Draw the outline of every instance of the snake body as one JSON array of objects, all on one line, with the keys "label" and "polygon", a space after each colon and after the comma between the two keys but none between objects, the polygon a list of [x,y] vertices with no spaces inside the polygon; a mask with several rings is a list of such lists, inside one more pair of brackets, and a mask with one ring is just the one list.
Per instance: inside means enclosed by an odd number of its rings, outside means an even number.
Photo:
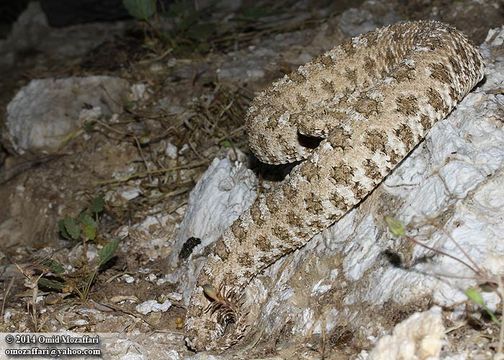
[{"label": "snake body", "polygon": [[354,38],[327,52],[274,83],[254,99],[247,114],[247,128],[250,148],[261,161],[272,164],[281,164],[302,160],[278,188],[258,198],[220,237],[200,274],[190,302],[185,325],[188,346],[195,350],[223,350],[235,344],[248,333],[257,313],[247,311],[250,303],[245,290],[256,275],[283,256],[305,245],[312,237],[338,220],[370,193],[422,140],[433,125],[448,115],[457,104],[483,77],[484,64],[480,54],[464,35],[449,25],[434,21],[418,21],[397,23]]}]

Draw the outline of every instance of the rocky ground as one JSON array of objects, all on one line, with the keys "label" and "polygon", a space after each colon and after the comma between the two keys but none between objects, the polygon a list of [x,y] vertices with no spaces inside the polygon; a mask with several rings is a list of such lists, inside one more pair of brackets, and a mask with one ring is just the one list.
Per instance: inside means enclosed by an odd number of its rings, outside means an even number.
[{"label": "rocky ground", "polygon": [[[502,115],[502,40],[496,31],[487,38],[488,30],[502,26],[504,15],[500,1],[460,1],[306,2],[300,1],[280,2],[273,7],[264,2],[196,11],[186,4],[150,27],[135,21],[87,24],[58,29],[49,28],[38,4],[32,2],[0,44],[2,135],[0,158],[0,290],[1,332],[86,332],[117,333],[124,341],[105,342],[109,358],[204,359],[211,355],[191,353],[184,345],[182,328],[194,270],[205,258],[193,256],[193,247],[210,243],[259,191],[267,191],[281,176],[278,170],[260,164],[249,156],[243,124],[245,111],[255,92],[344,39],[404,19],[438,19],[455,25],[477,44],[486,42],[486,57],[493,75],[460,109],[460,114],[434,130],[424,146],[360,208],[314,241],[311,246],[269,271],[268,276],[287,274],[270,293],[277,321],[263,314],[258,326],[264,334],[261,339],[225,353],[220,358],[324,359],[367,358],[379,338],[416,311],[428,310],[432,305],[442,306],[427,313],[428,325],[413,325],[444,334],[443,358],[488,358],[495,354],[499,337],[499,327],[463,295],[430,280],[415,278],[415,272],[382,266],[368,234],[380,245],[393,241],[385,223],[373,223],[390,199],[401,200],[394,208],[416,238],[433,238],[436,244],[447,244],[443,237],[456,236],[482,268],[497,269],[502,246],[497,241],[502,221]],[[341,301],[342,270],[355,291],[352,311],[368,314],[351,326],[352,316],[338,318],[334,304]],[[426,254],[410,246],[392,246],[409,266]],[[206,212],[222,182],[230,181],[223,196],[229,203]],[[378,314],[382,320],[372,332],[357,331]],[[448,191],[431,201],[414,201],[445,186]],[[420,268],[432,274],[454,265],[439,261],[439,267]],[[498,305],[498,297],[492,292],[484,299],[493,310]],[[456,285],[461,289],[479,283],[473,277]],[[347,237],[336,244],[328,241],[344,230]],[[403,280],[403,292],[392,293],[398,285]],[[254,171],[234,164],[237,159]],[[300,282],[293,274],[305,273]],[[425,224],[431,214],[435,224]],[[294,295],[286,298],[285,288]],[[438,326],[442,317],[444,330]],[[341,265],[340,273],[332,271]]]}]

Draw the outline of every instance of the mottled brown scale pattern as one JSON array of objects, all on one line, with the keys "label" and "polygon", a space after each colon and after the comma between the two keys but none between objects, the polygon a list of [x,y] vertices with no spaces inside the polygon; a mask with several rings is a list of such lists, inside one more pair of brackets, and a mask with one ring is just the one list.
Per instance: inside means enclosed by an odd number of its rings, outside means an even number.
[{"label": "mottled brown scale pattern", "polygon": [[269,209],[271,213],[275,213],[279,211],[279,205],[274,197],[270,196],[267,196],[265,201],[266,201],[267,208]]},{"label": "mottled brown scale pattern", "polygon": [[241,227],[241,223],[235,222],[231,225],[231,230],[234,236],[238,239],[242,239],[244,238],[246,233],[242,226]]},{"label": "mottled brown scale pattern", "polygon": [[345,199],[340,193],[335,191],[336,192],[331,193],[329,199],[334,206],[339,209],[344,210],[348,208],[349,206],[345,200]]},{"label": "mottled brown scale pattern", "polygon": [[324,210],[322,203],[316,194],[312,193],[308,194],[305,199],[306,208],[312,213],[317,213]]},{"label": "mottled brown scale pattern", "polygon": [[297,190],[296,189],[289,186],[284,186],[283,189],[284,195],[286,198],[287,199],[292,199],[296,198],[297,192]]},{"label": "mottled brown scale pattern", "polygon": [[419,111],[418,102],[416,97],[412,95],[407,95],[409,96],[399,96],[396,100],[397,107],[397,111],[403,115],[404,115],[408,116],[417,114]]},{"label": "mottled brown scale pattern", "polygon": [[296,99],[301,108],[307,107],[306,106],[308,102],[306,98],[307,97],[302,96],[298,94],[297,96],[296,94]]},{"label": "mottled brown scale pattern", "polygon": [[288,242],[290,237],[288,230],[282,225],[278,225],[274,227],[273,227],[272,231],[273,233],[276,237],[284,242]]},{"label": "mottled brown scale pattern", "polygon": [[353,191],[356,198],[361,199],[365,197],[369,192],[369,191],[361,182],[357,182],[354,184]]},{"label": "mottled brown scale pattern", "polygon": [[345,150],[351,147],[351,134],[344,129],[340,127],[339,127],[332,130],[327,140],[334,148],[339,148],[343,150]]},{"label": "mottled brown scale pattern", "polygon": [[381,176],[381,173],[379,168],[375,161],[371,159],[366,159],[363,163],[363,167],[365,171],[366,176],[373,179]]},{"label": "mottled brown scale pattern", "polygon": [[262,263],[270,263],[272,258],[272,255],[264,255],[259,257],[259,261]]},{"label": "mottled brown scale pattern", "polygon": [[375,47],[377,43],[378,35],[376,32],[371,32],[364,35],[363,34],[363,38],[365,38],[367,42],[366,45],[368,47],[373,48]]},{"label": "mottled brown scale pattern", "polygon": [[327,80],[324,80],[323,79],[321,88],[326,92],[330,94],[334,94],[335,93],[334,88],[334,86],[332,82]]},{"label": "mottled brown scale pattern", "polygon": [[274,115],[269,118],[270,119],[266,122],[266,126],[264,126],[268,129],[273,129],[277,126],[278,122],[278,120]]},{"label": "mottled brown scale pattern", "polygon": [[384,133],[377,130],[369,130],[365,132],[366,141],[366,146],[373,152],[383,152],[385,151],[386,137]]},{"label": "mottled brown scale pattern", "polygon": [[322,63],[324,66],[329,67],[334,65],[334,61],[333,60],[330,56],[324,55],[317,57],[316,60],[316,61]]},{"label": "mottled brown scale pattern", "polygon": [[407,147],[409,149],[413,148],[415,141],[413,133],[409,127],[405,124],[401,124],[399,128],[394,131],[397,138],[401,139],[401,140]]},{"label": "mottled brown scale pattern", "polygon": [[420,123],[423,129],[426,130],[430,128],[432,123],[429,117],[430,116],[428,116],[424,114],[420,114]]},{"label": "mottled brown scale pattern", "polygon": [[332,171],[332,179],[337,183],[345,185],[348,185],[353,183],[352,179],[354,174],[354,171],[351,166],[347,165],[343,163],[338,163],[333,166]]},{"label": "mottled brown scale pattern", "polygon": [[305,166],[301,169],[301,173],[304,178],[310,182],[317,181],[319,180],[320,175],[316,165],[310,162],[307,162],[306,166]]},{"label": "mottled brown scale pattern", "polygon": [[308,223],[308,226],[316,228],[320,228],[322,225],[322,223],[320,219],[315,219],[313,220]]},{"label": "mottled brown scale pattern", "polygon": [[372,76],[375,74],[376,70],[376,61],[371,58],[371,57],[368,56],[364,58],[364,69],[366,73],[370,76]]},{"label": "mottled brown scale pattern", "polygon": [[352,85],[357,83],[357,70],[355,69],[346,68],[344,74],[344,75]]},{"label": "mottled brown scale pattern", "polygon": [[396,151],[395,150],[391,150],[387,152],[389,161],[392,165],[396,165],[397,164],[402,160],[403,156]]},{"label": "mottled brown scale pattern", "polygon": [[287,222],[290,226],[298,228],[302,226],[303,225],[303,221],[299,215],[292,211],[289,211],[287,215]]},{"label": "mottled brown scale pattern", "polygon": [[243,275],[244,276],[245,276],[249,278],[254,276],[254,272],[253,271],[246,269],[248,270],[244,270]]},{"label": "mottled brown scale pattern", "polygon": [[392,38],[394,42],[401,42],[402,38],[403,38],[403,34],[399,31],[397,31],[392,34]]},{"label": "mottled brown scale pattern", "polygon": [[214,253],[224,261],[227,260],[229,253],[229,251],[224,242],[220,242],[218,243],[217,243],[213,250]]},{"label": "mottled brown scale pattern", "polygon": [[398,69],[394,74],[393,76],[398,82],[411,81],[415,79],[415,68],[413,67],[406,66],[402,66],[398,68]]},{"label": "mottled brown scale pattern", "polygon": [[388,68],[390,68],[397,60],[397,59],[394,55],[391,49],[389,47],[386,51],[385,62]]},{"label": "mottled brown scale pattern", "polygon": [[260,226],[264,224],[265,222],[264,218],[263,220],[262,218],[262,214],[260,208],[260,204],[259,202],[255,202],[251,207],[250,210],[251,216],[254,223]]},{"label": "mottled brown scale pattern", "polygon": [[424,46],[427,46],[431,49],[429,50],[433,50],[437,48],[441,45],[441,42],[442,40],[438,38],[430,38],[425,42]]},{"label": "mottled brown scale pattern", "polygon": [[456,53],[457,55],[462,61],[463,62],[467,63],[469,60],[469,59],[465,50],[460,44],[457,44],[456,47]]},{"label": "mottled brown scale pattern", "polygon": [[373,99],[368,97],[367,95],[362,95],[355,104],[355,110],[363,115],[368,117],[379,112],[380,106],[379,102]]},{"label": "mottled brown scale pattern", "polygon": [[450,84],[452,83],[452,79],[448,70],[443,64],[437,63],[430,63],[429,67],[431,71],[431,75],[430,76],[434,79],[442,83],[446,84]]},{"label": "mottled brown scale pattern", "polygon": [[[263,306],[246,296],[252,279],[277,260],[307,243],[311,238],[359,204],[418,143],[438,119],[446,117],[456,104],[482,79],[484,66],[480,55],[463,34],[448,25],[433,21],[418,21],[394,24],[346,42],[279,80],[256,97],[250,107],[246,121],[250,149],[263,162],[278,164],[307,160],[297,165],[283,184],[261,197],[239,217],[217,242],[199,276],[192,294],[185,322],[188,346],[194,350],[223,350],[250,336],[255,318]],[[301,131],[318,136],[322,139],[317,148],[303,146],[298,135]],[[215,304],[203,294],[204,285],[226,290],[219,294],[223,304]],[[228,327],[231,318],[235,324]],[[210,307],[216,311],[203,311]]]},{"label": "mottled brown scale pattern", "polygon": [[355,54],[356,50],[352,43],[349,41],[347,41],[341,45],[342,50],[349,56],[351,56]]},{"label": "mottled brown scale pattern", "polygon": [[302,74],[297,71],[293,71],[293,72],[289,74],[289,78],[293,81],[297,83],[300,83],[306,80],[306,79]]},{"label": "mottled brown scale pattern", "polygon": [[247,253],[243,253],[238,256],[238,261],[241,266],[246,267],[250,267],[253,265],[253,261],[251,256]]},{"label": "mottled brown scale pattern", "polygon": [[238,275],[231,270],[227,270],[224,274],[223,276],[223,280],[225,284],[235,284],[238,280]]},{"label": "mottled brown scale pattern", "polygon": [[271,242],[263,235],[260,235],[256,237],[255,244],[256,248],[263,252],[267,252],[271,250],[272,246]]},{"label": "mottled brown scale pattern", "polygon": [[444,101],[442,97],[439,92],[435,89],[430,87],[427,91],[427,96],[429,100],[429,104],[436,110],[434,111],[440,112],[444,110],[446,106]]},{"label": "mottled brown scale pattern", "polygon": [[449,58],[449,62],[452,68],[452,73],[461,75],[459,74],[462,72],[462,68],[458,61],[454,56],[450,56]]}]

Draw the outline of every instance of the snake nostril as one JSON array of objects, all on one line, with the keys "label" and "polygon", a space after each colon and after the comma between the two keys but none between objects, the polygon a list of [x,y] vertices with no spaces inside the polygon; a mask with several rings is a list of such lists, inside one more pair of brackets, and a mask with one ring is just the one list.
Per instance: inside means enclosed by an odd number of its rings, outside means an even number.
[{"label": "snake nostril", "polygon": [[310,149],[314,149],[318,147],[323,138],[305,135],[298,132],[298,143],[303,147]]}]

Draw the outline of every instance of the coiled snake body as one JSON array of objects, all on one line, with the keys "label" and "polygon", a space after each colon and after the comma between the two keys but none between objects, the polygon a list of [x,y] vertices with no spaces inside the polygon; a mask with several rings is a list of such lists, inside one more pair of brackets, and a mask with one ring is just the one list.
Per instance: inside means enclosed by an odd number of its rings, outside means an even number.
[{"label": "coiled snake body", "polygon": [[[436,121],[444,118],[483,77],[483,61],[477,49],[456,29],[435,20],[398,23],[354,38],[331,50],[274,83],[255,98],[247,114],[247,127],[250,148],[262,162],[277,164],[303,160],[276,190],[259,197],[225,232],[217,242],[200,274],[190,302],[185,325],[188,346],[195,350],[223,350],[233,345],[246,335],[254,319],[247,309],[246,287],[257,274],[283,256],[303,246],[315,235],[342,217],[372,191],[423,138]],[[321,139],[317,147],[302,146],[305,137]]]}]

